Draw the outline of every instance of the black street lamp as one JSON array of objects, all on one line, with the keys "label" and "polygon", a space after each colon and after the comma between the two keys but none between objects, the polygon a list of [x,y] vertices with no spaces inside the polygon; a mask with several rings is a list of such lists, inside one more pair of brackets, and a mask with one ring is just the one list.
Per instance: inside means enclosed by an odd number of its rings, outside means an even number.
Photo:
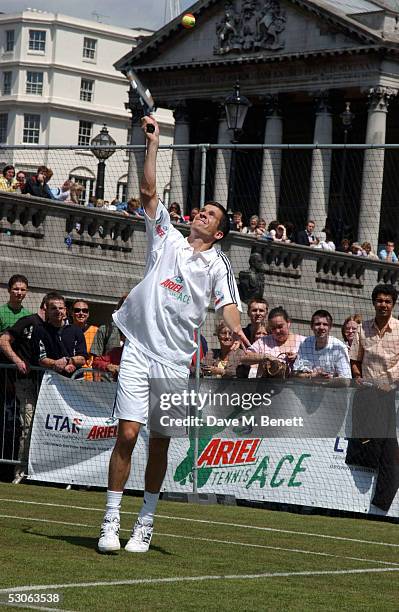
[{"label": "black street lamp", "polygon": [[107,147],[116,145],[116,143],[109,133],[105,124],[104,124],[99,134],[91,140],[91,151],[99,161],[97,171],[97,176],[95,192],[95,199],[103,199],[104,197],[105,162],[108,158],[114,154],[115,150],[107,148]]},{"label": "black street lamp", "polygon": [[[248,110],[251,105],[250,101],[244,96],[240,95],[240,89],[239,82],[237,81],[234,88],[234,93],[229,95],[224,102],[224,106],[226,114],[227,128],[233,132],[232,144],[237,144],[239,139]],[[231,157],[229,178],[228,199],[228,212],[230,212],[234,206],[235,177],[236,169],[236,151],[234,148],[231,153]]]},{"label": "black street lamp", "polygon": [[347,100],[345,110],[340,115],[341,120],[344,131],[344,147],[342,155],[341,175],[340,179],[339,200],[339,211],[337,229],[337,239],[339,245],[344,237],[344,216],[346,208],[345,207],[345,182],[346,176],[347,154],[346,146],[348,141],[348,133],[352,126],[353,121],[355,117],[354,113],[351,112],[350,107],[351,103]]}]

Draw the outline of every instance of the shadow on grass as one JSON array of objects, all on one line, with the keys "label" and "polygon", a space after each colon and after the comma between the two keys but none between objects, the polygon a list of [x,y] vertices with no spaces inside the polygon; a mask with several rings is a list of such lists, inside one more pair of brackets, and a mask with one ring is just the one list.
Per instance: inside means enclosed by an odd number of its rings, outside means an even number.
[{"label": "shadow on grass", "polygon": [[[76,536],[58,535],[51,535],[39,532],[40,531],[29,529],[24,529],[23,532],[27,534],[48,539],[48,540],[59,541],[74,546],[78,546],[90,549],[102,556],[117,555],[120,551],[113,553],[100,553],[97,548],[97,538]],[[150,551],[157,552],[163,555],[171,556],[172,553],[159,546],[151,545],[150,547]],[[126,539],[121,541],[121,550],[123,551],[124,546],[128,540]],[[135,553],[129,553],[133,556]]]}]

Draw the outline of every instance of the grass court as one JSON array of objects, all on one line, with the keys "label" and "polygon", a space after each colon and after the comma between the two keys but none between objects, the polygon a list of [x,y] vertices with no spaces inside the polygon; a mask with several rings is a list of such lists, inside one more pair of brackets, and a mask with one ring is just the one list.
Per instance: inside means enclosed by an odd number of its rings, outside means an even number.
[{"label": "grass court", "polygon": [[[95,550],[103,511],[105,493],[82,490],[71,490],[26,484],[16,485],[0,484],[0,601],[2,610],[15,610],[8,602],[10,593],[19,595],[25,609],[109,612],[127,610],[142,612],[158,610],[177,611],[247,611],[372,610],[397,611],[399,607],[399,548],[398,525],[390,523],[357,519],[302,515],[242,507],[186,504],[161,501],[158,506],[154,535],[148,554],[132,554],[123,550],[113,555],[101,555]],[[124,495],[121,519],[121,544],[126,542],[141,502],[140,498]],[[63,596],[61,603],[38,602],[38,596],[53,593]]]}]

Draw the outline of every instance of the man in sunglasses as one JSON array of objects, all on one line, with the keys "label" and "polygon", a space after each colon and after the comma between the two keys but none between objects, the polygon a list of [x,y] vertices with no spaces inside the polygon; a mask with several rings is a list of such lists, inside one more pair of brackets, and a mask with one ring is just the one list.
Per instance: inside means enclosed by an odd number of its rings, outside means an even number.
[{"label": "man in sunglasses", "polygon": [[[91,353],[91,348],[93,341],[98,329],[98,327],[94,325],[89,325],[88,320],[90,315],[88,302],[82,299],[77,299],[72,303],[71,310],[73,323],[82,330],[86,341],[86,345],[89,356],[84,367],[92,368],[93,356]],[[85,374],[85,380],[92,380],[92,374],[89,372]]]}]

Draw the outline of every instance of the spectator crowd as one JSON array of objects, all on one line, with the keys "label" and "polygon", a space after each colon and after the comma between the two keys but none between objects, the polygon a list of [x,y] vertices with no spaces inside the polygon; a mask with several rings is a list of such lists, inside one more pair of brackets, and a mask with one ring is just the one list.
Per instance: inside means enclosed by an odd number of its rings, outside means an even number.
[{"label": "spectator crowd", "polygon": [[[269,303],[263,297],[249,300],[247,313],[250,321],[244,331],[251,344],[246,351],[233,337],[223,320],[217,323],[216,334],[219,346],[208,350],[206,339],[202,335],[199,368],[201,375],[219,378],[277,378],[283,380],[292,377],[317,381],[347,381],[353,377],[360,383],[364,380],[381,383],[387,392],[391,392],[398,379],[399,365],[399,338],[399,322],[391,315],[398,294],[392,285],[379,285],[373,290],[372,300],[375,310],[375,318],[364,323],[358,314],[349,314],[342,324],[342,340],[331,335],[333,320],[329,311],[322,308],[315,310],[309,322],[311,334],[306,337],[294,330],[289,313],[282,305],[269,310]],[[116,380],[125,339],[112,320],[98,327],[90,323],[90,305],[86,299],[80,298],[73,301],[68,310],[64,296],[56,291],[46,293],[43,297],[37,313],[31,313],[22,305],[29,290],[28,278],[17,273],[8,280],[9,301],[0,307],[0,353],[4,368],[0,367],[3,411],[10,404],[10,397],[15,398],[11,403],[18,406],[21,426],[19,444],[20,467],[16,470],[14,481],[18,482],[23,478],[27,468],[30,430],[35,407],[38,378],[37,366],[42,370],[51,370],[65,377],[79,377],[85,381]],[[127,296],[123,295],[116,306],[118,310]],[[389,480],[399,484],[397,472]],[[14,364],[15,370],[6,369],[3,364]],[[385,507],[387,503],[384,498],[376,504]],[[387,453],[382,446],[374,452]],[[305,232],[309,235],[312,229],[308,224]],[[390,452],[396,452],[392,441]],[[191,369],[195,373],[195,357]]]},{"label": "spectator crowd", "polygon": [[[309,219],[303,230],[297,230],[293,223],[273,220],[268,224],[265,219],[253,214],[249,219],[248,225],[244,224],[242,211],[234,211],[231,215],[230,221],[231,231],[252,236],[258,240],[262,240],[284,243],[292,243],[326,251],[335,251],[376,260],[380,260],[390,263],[399,263],[399,259],[395,252],[395,245],[393,241],[387,241],[383,248],[377,254],[373,252],[370,242],[366,241],[360,243],[344,238],[336,244],[333,238],[332,231],[326,226],[320,231],[313,220]],[[21,170],[17,172],[13,165],[5,165],[0,178],[0,191],[12,192],[44,198],[68,204],[83,204],[82,197],[85,187],[72,179],[67,179],[58,187],[52,187],[48,184],[53,175],[53,170],[43,165],[38,167],[36,174],[28,176],[26,172]],[[129,217],[144,217],[144,211],[138,198],[131,198],[126,201],[120,201],[116,199],[110,201],[90,196],[87,203],[88,207],[94,207],[113,212],[117,212]],[[179,202],[172,202],[168,208],[172,223],[190,224],[200,209],[194,207],[188,215],[184,215]]]}]

